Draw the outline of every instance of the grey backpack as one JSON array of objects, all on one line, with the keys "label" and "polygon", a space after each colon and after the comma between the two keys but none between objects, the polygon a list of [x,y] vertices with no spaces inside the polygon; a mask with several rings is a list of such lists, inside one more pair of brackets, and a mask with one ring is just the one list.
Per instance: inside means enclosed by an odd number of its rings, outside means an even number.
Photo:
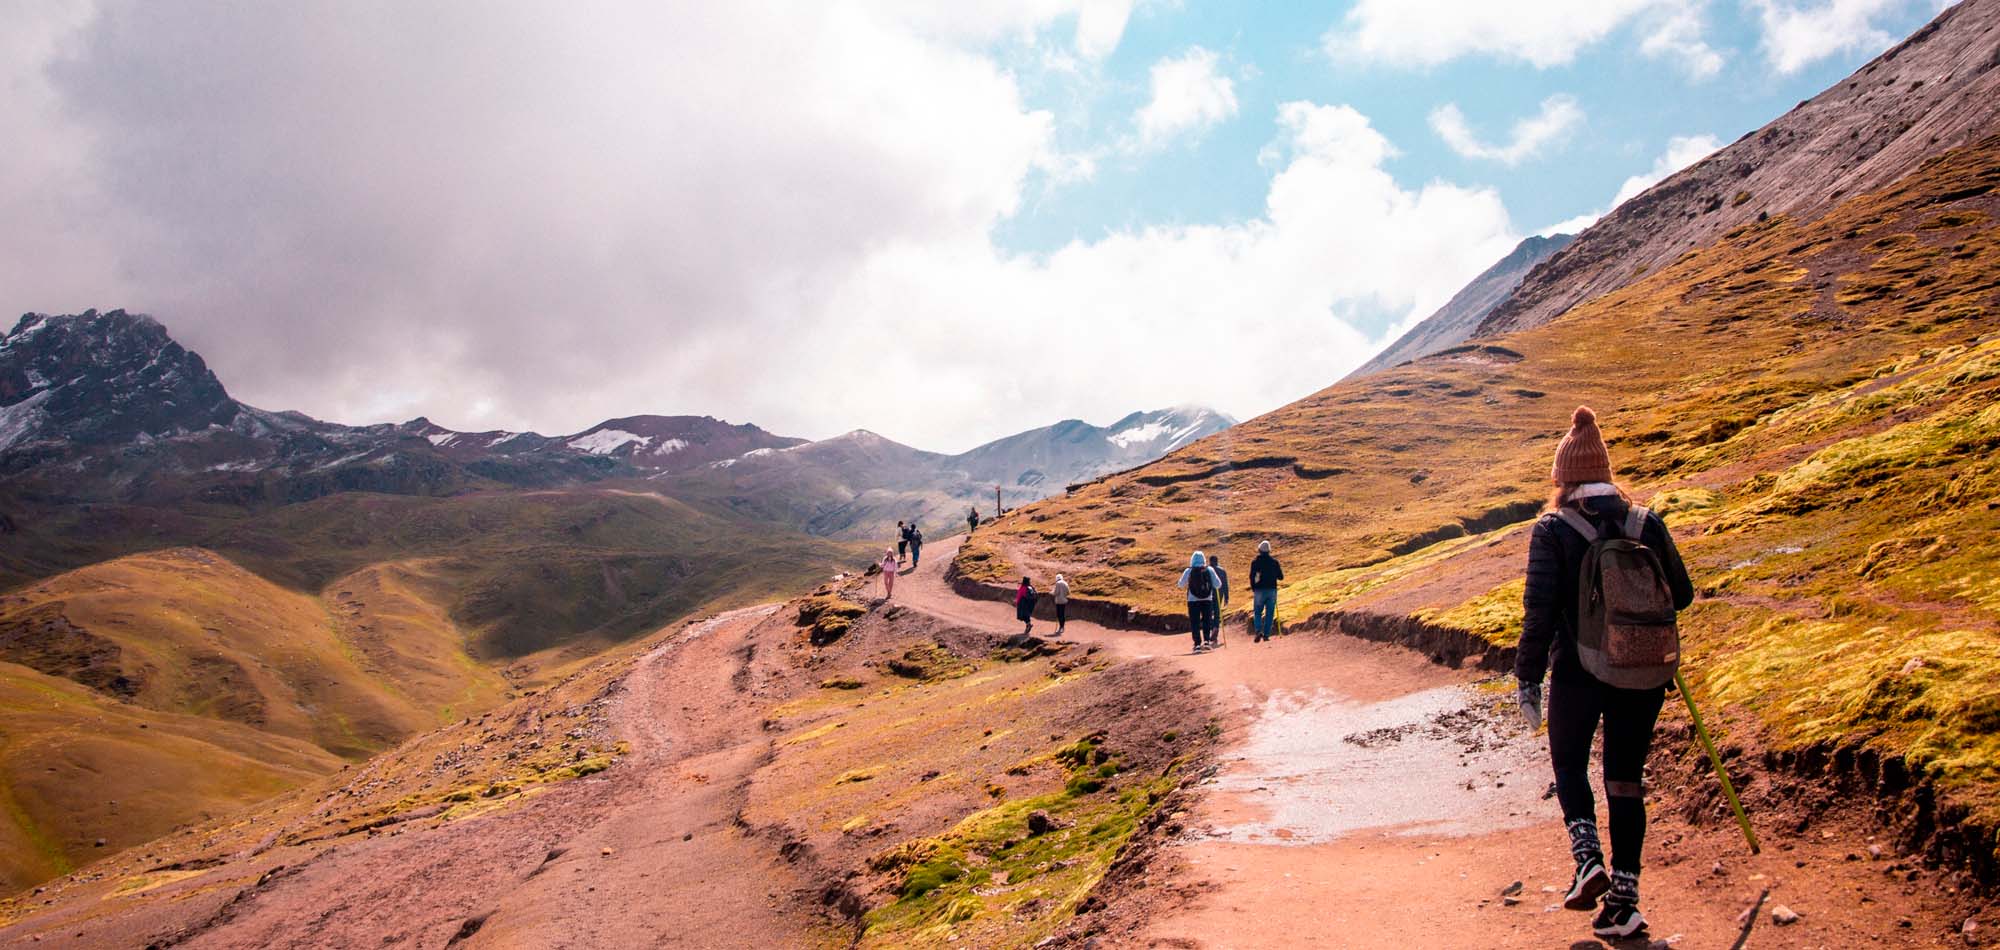
[{"label": "grey backpack", "polygon": [[1674,680],[1681,654],[1675,605],[1659,556],[1640,541],[1649,511],[1634,505],[1626,516],[1621,537],[1604,537],[1585,516],[1571,508],[1559,509],[1558,516],[1590,544],[1579,573],[1578,604],[1578,657],[1584,669],[1602,682],[1616,687],[1642,689],[1661,687]]}]

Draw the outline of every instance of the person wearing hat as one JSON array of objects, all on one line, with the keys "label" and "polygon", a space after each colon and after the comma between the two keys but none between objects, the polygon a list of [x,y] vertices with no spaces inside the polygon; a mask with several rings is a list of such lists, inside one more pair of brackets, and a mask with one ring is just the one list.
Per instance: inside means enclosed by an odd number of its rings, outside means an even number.
[{"label": "person wearing hat", "polygon": [[1259,542],[1257,555],[1251,563],[1249,578],[1253,601],[1252,628],[1254,642],[1265,642],[1270,639],[1275,622],[1275,610],[1277,602],[1277,584],[1284,576],[1279,562],[1272,556],[1270,541]]},{"label": "person wearing hat", "polygon": [[[1592,675],[1580,662],[1577,642],[1580,577],[1591,542],[1565,519],[1580,515],[1600,537],[1624,538],[1633,504],[1626,492],[1615,484],[1608,451],[1591,408],[1577,407],[1550,469],[1554,489],[1549,509],[1534,525],[1530,538],[1522,631],[1515,667],[1521,707],[1532,729],[1542,723],[1544,674],[1550,678],[1546,715],[1555,785],[1577,869],[1563,905],[1571,910],[1599,910],[1592,927],[1599,937],[1621,939],[1642,932],[1647,924],[1638,909],[1638,883],[1646,819],[1643,790],[1644,768],[1667,687],[1633,689],[1611,686]],[[1693,601],[1694,589],[1667,526],[1657,514],[1645,512],[1636,539],[1655,554],[1677,611]],[[1592,740],[1602,725],[1603,775],[1608,804],[1611,857],[1608,869],[1599,837],[1588,766]]]}]

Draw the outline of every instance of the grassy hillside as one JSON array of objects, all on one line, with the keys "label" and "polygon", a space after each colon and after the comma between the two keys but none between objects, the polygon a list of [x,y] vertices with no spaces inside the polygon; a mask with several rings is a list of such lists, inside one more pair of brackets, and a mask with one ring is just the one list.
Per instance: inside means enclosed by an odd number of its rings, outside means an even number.
[{"label": "grassy hillside", "polygon": [[2000,824],[2000,581],[2000,398],[2000,136],[1934,158],[1888,190],[1847,199],[1819,220],[1756,220],[1536,330],[1483,340],[1312,396],[1135,472],[1017,512],[964,547],[957,569],[981,580],[1065,570],[1076,593],[1169,613],[1180,609],[1171,585],[1191,549],[1217,551],[1240,572],[1260,538],[1272,540],[1290,575],[1280,615],[1293,621],[1328,613],[1423,620],[1505,648],[1517,639],[1525,530],[1546,494],[1549,461],[1575,404],[1596,406],[1620,476],[1669,517],[1703,594],[1687,617],[1690,663],[1707,696],[1754,714],[1781,746],[1866,746],[1906,761],[1989,827]]},{"label": "grassy hillside", "polygon": [[531,686],[698,608],[748,603],[797,590],[861,558],[847,546],[696,510],[660,495],[601,488],[479,493],[444,498],[347,493],[260,511],[192,505],[174,510],[83,504],[31,510],[24,544],[7,553],[30,573],[69,559],[106,558],[53,576],[23,580],[0,594],[0,688],[20,698],[0,706],[0,775],[8,776],[0,829],[0,887],[31,885],[102,851],[144,841],[195,819],[223,814],[423,732],[487,711],[512,696],[509,681]]}]

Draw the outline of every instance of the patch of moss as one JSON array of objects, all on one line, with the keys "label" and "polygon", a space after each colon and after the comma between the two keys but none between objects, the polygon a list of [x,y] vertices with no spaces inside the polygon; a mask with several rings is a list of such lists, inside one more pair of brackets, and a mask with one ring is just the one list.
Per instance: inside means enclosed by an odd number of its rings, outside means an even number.
[{"label": "patch of moss", "polygon": [[976,662],[960,657],[943,644],[934,642],[910,647],[900,656],[886,661],[883,666],[894,675],[925,682],[932,682],[964,676],[978,668]]},{"label": "patch of moss", "polygon": [[855,622],[868,612],[867,608],[833,594],[825,594],[809,598],[799,603],[797,625],[810,628],[809,640],[815,645],[826,645],[838,640],[851,630]]},{"label": "patch of moss", "polygon": [[[902,874],[897,900],[866,915],[859,944],[866,947],[940,946],[953,943],[1000,947],[1030,947],[1070,918],[1138,827],[1138,823],[1179,780],[1176,763],[1154,779],[1110,793],[1099,787],[1086,791],[1071,785],[1060,791],[1003,802],[967,817],[951,830],[937,837],[907,842],[870,860],[872,870]],[[1074,770],[1072,777],[1117,772],[1116,758],[1093,738],[1052,751],[1047,757]],[[1049,815],[1049,831],[1032,832],[1028,818],[1038,811]]]}]

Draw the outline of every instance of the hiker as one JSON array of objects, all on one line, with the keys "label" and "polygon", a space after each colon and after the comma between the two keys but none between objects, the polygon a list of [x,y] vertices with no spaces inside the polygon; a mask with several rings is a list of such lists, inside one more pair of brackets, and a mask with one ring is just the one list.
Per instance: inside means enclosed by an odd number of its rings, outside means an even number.
[{"label": "hiker", "polygon": [[1061,637],[1066,629],[1066,610],[1070,589],[1064,576],[1058,573],[1052,586],[1051,592],[1058,626],[1054,636]]},{"label": "hiker", "polygon": [[968,534],[975,532],[980,520],[976,507],[969,508],[967,519],[968,529]]},{"label": "hiker", "polygon": [[895,553],[893,549],[886,549],[880,564],[884,600],[892,598],[894,582],[898,569]]},{"label": "hiker", "polygon": [[1030,634],[1032,626],[1032,615],[1038,596],[1028,577],[1024,576],[1016,593],[1015,602],[1017,618],[1024,623],[1023,635]]},{"label": "hiker", "polygon": [[1277,601],[1277,584],[1284,576],[1279,562],[1272,556],[1270,542],[1266,540],[1259,543],[1258,552],[1250,567],[1250,585],[1253,597],[1253,611],[1252,620],[1253,642],[1265,642],[1270,639],[1275,622],[1275,612]]},{"label": "hiker", "polygon": [[1220,578],[1208,567],[1203,551],[1194,551],[1189,565],[1175,585],[1186,590],[1187,606],[1195,653],[1204,653],[1216,645],[1215,619],[1217,615],[1215,598],[1221,586]]},{"label": "hiker", "polygon": [[1227,606],[1230,598],[1229,576],[1220,563],[1219,558],[1210,557],[1209,566],[1219,580],[1216,605],[1216,609],[1209,619],[1210,625],[1210,634],[1209,639],[1212,645],[1219,642],[1221,612]]},{"label": "hiker", "polygon": [[899,564],[902,557],[906,554],[910,539],[910,529],[903,520],[899,520],[897,524],[898,539],[897,546],[897,554]]},{"label": "hiker", "polygon": [[923,541],[922,533],[913,521],[908,528],[908,532],[911,560],[912,571],[920,564],[921,548]]},{"label": "hiker", "polygon": [[[1608,452],[1591,409],[1580,406],[1557,450],[1550,476],[1556,487],[1548,511],[1534,525],[1530,540],[1522,633],[1515,666],[1521,707],[1532,729],[1541,723],[1543,675],[1552,669],[1547,714],[1550,760],[1577,870],[1563,906],[1586,911],[1603,901],[1592,927],[1599,937],[1624,938],[1641,932],[1647,924],[1638,909],[1638,882],[1646,820],[1643,773],[1655,725],[1679,651],[1677,634],[1640,639],[1630,631],[1672,631],[1672,614],[1693,602],[1694,590],[1672,537],[1659,516],[1637,506],[1613,481]],[[1609,811],[1611,858],[1608,872],[1597,828],[1587,760],[1601,720],[1603,728],[1603,776]],[[1613,686],[1605,678],[1628,680],[1643,676],[1664,683],[1644,689]],[[1650,597],[1655,605],[1644,615],[1633,613],[1630,605]],[[1618,541],[1638,541],[1644,548],[1616,550]],[[1611,627],[1603,618],[1617,610],[1622,623]],[[1589,602],[1578,597],[1588,583]],[[1587,620],[1589,638],[1579,638]],[[1664,680],[1653,671],[1666,667]]]}]

